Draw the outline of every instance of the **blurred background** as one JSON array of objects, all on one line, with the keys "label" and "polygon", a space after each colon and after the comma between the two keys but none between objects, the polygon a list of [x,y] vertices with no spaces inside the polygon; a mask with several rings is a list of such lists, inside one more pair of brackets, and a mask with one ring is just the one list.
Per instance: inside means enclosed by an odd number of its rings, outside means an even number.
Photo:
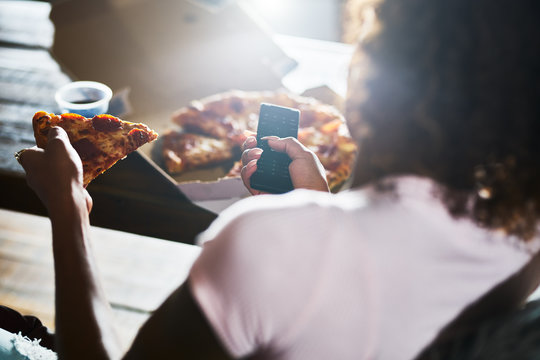
[{"label": "blurred background", "polygon": [[[240,0],[251,6],[255,14],[268,24],[272,31],[276,33],[322,40],[333,41],[342,41],[342,21],[343,9],[348,0]],[[190,0],[193,2],[216,8],[227,5],[227,3],[238,0]],[[40,0],[54,4],[64,2],[67,0]],[[119,2],[127,2],[130,0],[119,0]]]},{"label": "blurred background", "polygon": [[271,1],[265,0],[247,0],[248,3],[252,5],[254,9],[269,25],[276,33],[322,40],[333,41],[341,41],[342,37],[342,14],[346,0],[275,0]]}]

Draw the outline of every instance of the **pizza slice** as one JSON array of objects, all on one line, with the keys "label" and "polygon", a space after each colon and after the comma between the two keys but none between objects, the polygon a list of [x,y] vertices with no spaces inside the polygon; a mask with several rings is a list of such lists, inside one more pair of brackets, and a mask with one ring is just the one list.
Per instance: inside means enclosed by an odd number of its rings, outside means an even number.
[{"label": "pizza slice", "polygon": [[70,142],[81,158],[83,166],[83,182],[85,187],[99,175],[111,167],[118,161],[141,146],[156,139],[158,134],[143,124],[133,123],[121,120],[111,115],[98,115],[92,118],[88,118],[75,114],[69,114],[56,115],[41,111],[34,114],[33,123],[34,134],[38,147],[45,148],[47,144],[47,135],[51,127],[57,126],[61,127],[67,132]]},{"label": "pizza slice", "polygon": [[165,165],[169,173],[173,174],[177,174],[186,170],[204,167],[208,165],[220,163],[227,161],[238,155],[239,149],[234,142],[227,139],[217,139],[193,133],[185,133],[177,131],[170,131],[162,136],[163,143],[162,148],[162,152]]}]

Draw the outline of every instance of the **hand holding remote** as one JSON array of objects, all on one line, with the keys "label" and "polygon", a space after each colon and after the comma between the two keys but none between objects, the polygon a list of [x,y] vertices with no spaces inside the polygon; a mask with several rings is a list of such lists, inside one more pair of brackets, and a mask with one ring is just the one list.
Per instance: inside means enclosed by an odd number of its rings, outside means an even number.
[{"label": "hand holding remote", "polygon": [[[290,176],[295,189],[308,189],[329,192],[324,168],[315,154],[303,145],[296,139],[291,137],[287,138],[279,138],[274,136],[264,137],[272,149],[278,152],[286,153],[291,159],[289,167]],[[260,157],[262,150],[257,147],[257,141],[255,137],[251,136],[246,139],[243,146],[242,162],[243,166],[241,173],[242,180],[251,194],[256,195],[265,193],[265,192],[251,188],[250,183],[250,178],[257,168],[257,161]]]}]

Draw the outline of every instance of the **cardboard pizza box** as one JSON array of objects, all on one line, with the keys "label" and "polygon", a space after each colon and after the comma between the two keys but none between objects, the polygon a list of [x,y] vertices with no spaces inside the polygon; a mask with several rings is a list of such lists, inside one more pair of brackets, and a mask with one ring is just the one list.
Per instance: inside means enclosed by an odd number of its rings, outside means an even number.
[{"label": "cardboard pizza box", "polygon": [[[124,99],[130,103],[131,113],[123,118],[129,121],[146,123],[159,133],[176,126],[170,120],[172,112],[196,99],[232,89],[249,90],[274,90],[282,87],[281,76],[296,65],[274,42],[268,32],[236,1],[216,0],[66,0],[54,5],[51,14],[56,29],[53,50],[54,56],[75,79],[100,81],[110,86],[115,93],[123,93]],[[227,198],[235,195],[229,187],[223,188],[214,188],[211,192],[215,198]],[[216,179],[215,170],[207,170],[198,174],[200,180]],[[146,145],[141,150],[153,160],[152,145]],[[196,185],[189,185],[187,191],[191,189],[197,194],[208,194],[208,191],[199,191]],[[197,180],[192,175],[190,179],[174,179],[180,182]]]},{"label": "cardboard pizza box", "polygon": [[159,132],[171,126],[170,115],[175,110],[195,99],[231,89],[254,90],[272,90],[282,86],[280,79],[286,70],[294,66],[294,61],[285,55],[266,32],[235,1],[183,0],[70,0],[57,3],[53,8],[51,16],[56,28],[53,52],[59,61],[78,79],[88,79],[107,83],[114,91],[129,87],[133,111],[128,121],[144,121]]}]

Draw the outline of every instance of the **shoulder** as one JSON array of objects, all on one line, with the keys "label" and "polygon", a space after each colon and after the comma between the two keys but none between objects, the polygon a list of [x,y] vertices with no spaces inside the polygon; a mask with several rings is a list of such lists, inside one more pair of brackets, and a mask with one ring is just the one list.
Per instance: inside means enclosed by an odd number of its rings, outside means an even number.
[{"label": "shoulder", "polygon": [[[263,242],[269,242],[268,246],[276,246],[293,238],[296,244],[306,241],[313,242],[324,237],[322,233],[334,231],[339,232],[344,225],[346,229],[360,221],[365,222],[363,230],[367,230],[365,226],[375,229],[384,222],[391,222],[392,218],[399,218],[405,214],[412,217],[420,211],[410,211],[410,209],[423,210],[421,215],[427,213],[444,215],[445,211],[438,200],[433,197],[434,183],[424,179],[404,178],[382,184],[373,185],[332,194],[307,190],[298,190],[282,195],[269,195],[255,196],[239,201],[224,211],[198,239],[199,245],[217,239],[222,247],[246,246],[250,247]],[[417,216],[419,221],[426,219],[421,216]]]},{"label": "shoulder", "polygon": [[247,198],[236,203],[221,213],[206,231],[199,236],[198,241],[201,245],[217,238],[222,238],[225,233],[231,242],[241,241],[243,235],[252,234],[254,237],[282,231],[290,232],[297,228],[307,224],[317,224],[319,220],[328,216],[335,208],[335,195],[320,192],[305,190],[297,190],[290,193],[279,195],[264,195]]}]

